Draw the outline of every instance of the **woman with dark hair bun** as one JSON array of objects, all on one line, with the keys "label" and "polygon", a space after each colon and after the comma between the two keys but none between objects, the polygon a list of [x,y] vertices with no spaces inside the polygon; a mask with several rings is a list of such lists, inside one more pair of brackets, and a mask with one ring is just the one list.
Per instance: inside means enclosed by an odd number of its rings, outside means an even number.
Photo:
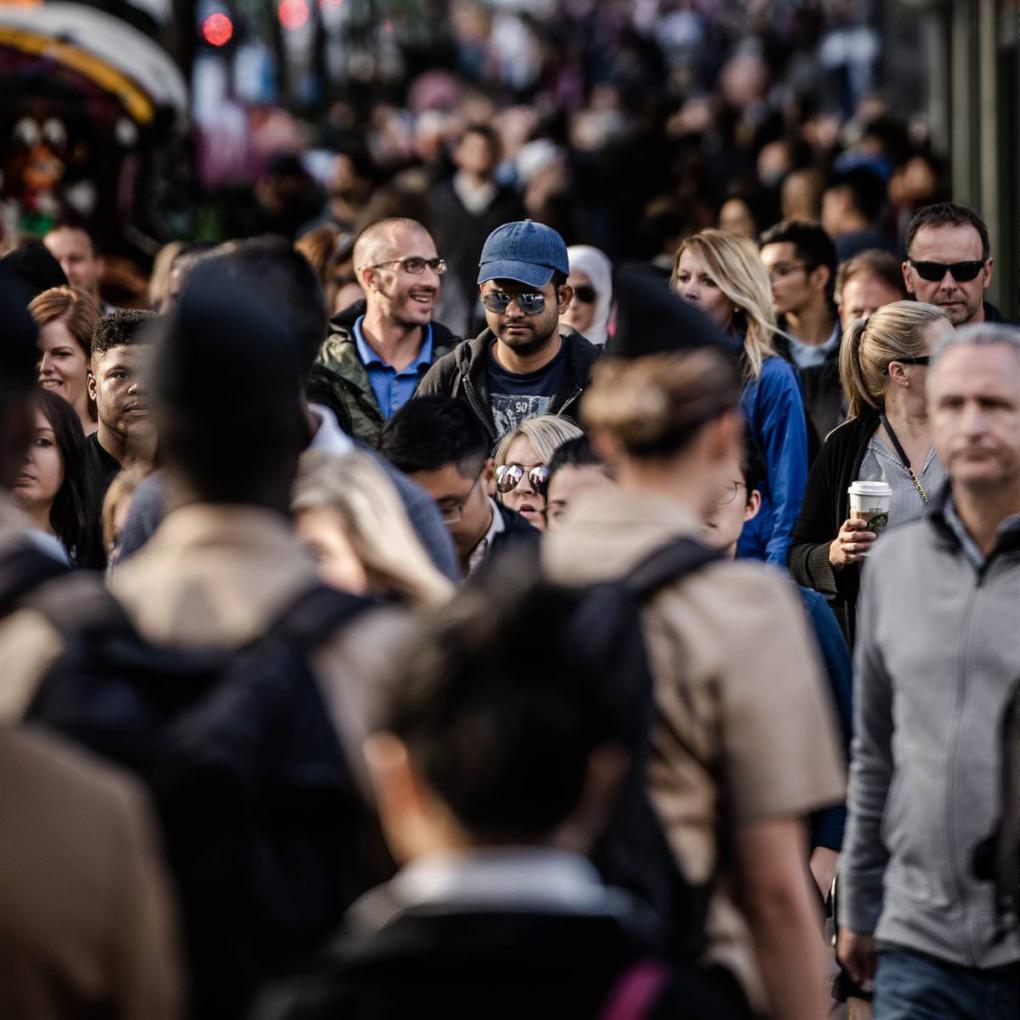
[{"label": "woman with dark hair bun", "polygon": [[84,436],[78,415],[69,403],[54,393],[43,390],[38,395],[34,436],[21,468],[13,483],[12,489],[15,500],[40,533],[56,538],[72,566],[96,567],[88,518],[84,475],[82,467]]}]

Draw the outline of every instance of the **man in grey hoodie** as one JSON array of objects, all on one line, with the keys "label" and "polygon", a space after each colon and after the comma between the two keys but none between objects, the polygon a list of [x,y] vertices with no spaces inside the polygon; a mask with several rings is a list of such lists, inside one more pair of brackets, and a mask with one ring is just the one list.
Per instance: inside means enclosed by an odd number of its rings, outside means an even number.
[{"label": "man in grey hoodie", "polygon": [[840,935],[837,953],[855,981],[875,987],[875,1020],[1015,1020],[1020,1014],[1020,934],[1015,904],[1020,867],[1012,847],[1011,903],[1003,909],[1001,891],[980,864],[990,834],[1020,811],[1015,795],[1004,796],[1002,731],[1020,680],[1020,330],[982,323],[959,330],[937,349],[927,373],[928,404],[936,449],[949,474],[949,483],[924,518],[893,530],[870,553],[859,605],[854,730],[848,802],[849,819],[840,871]]}]

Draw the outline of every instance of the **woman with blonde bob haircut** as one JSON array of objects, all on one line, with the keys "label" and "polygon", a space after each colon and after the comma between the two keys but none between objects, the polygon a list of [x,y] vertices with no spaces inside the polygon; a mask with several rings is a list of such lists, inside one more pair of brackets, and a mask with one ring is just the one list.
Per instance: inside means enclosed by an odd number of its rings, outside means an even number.
[{"label": "woman with blonde bob haircut", "polygon": [[384,473],[365,455],[357,451],[340,457],[311,451],[302,456],[292,502],[296,530],[317,561],[320,577],[328,585],[357,594],[376,594],[421,607],[440,605],[453,595],[453,584],[437,571],[415,535],[396,490]]},{"label": "woman with blonde bob haircut", "polygon": [[861,564],[876,537],[861,521],[850,519],[848,489],[855,480],[886,481],[892,489],[889,524],[905,523],[922,515],[931,497],[945,484],[946,475],[932,444],[924,393],[928,360],[933,346],[953,329],[948,317],[936,306],[914,301],[897,301],[878,308],[870,317],[857,321],[844,332],[840,353],[840,376],[848,404],[848,420],[829,435],[811,470],[803,506],[790,551],[789,566],[796,581],[834,598],[847,635],[851,637]]},{"label": "woman with blonde bob haircut", "polygon": [[[742,987],[746,1001],[730,1015],[751,1015],[750,1002],[768,1015],[805,1017],[825,1014],[824,947],[818,935],[807,874],[805,813],[842,797],[842,765],[797,591],[782,576],[755,563],[721,560],[663,584],[642,602],[642,617],[655,684],[649,759],[642,766],[652,803],[683,873],[694,883],[713,882],[709,958],[718,961],[733,992]],[[742,452],[741,380],[735,361],[719,350],[706,349],[599,361],[582,402],[582,419],[597,450],[614,471],[618,485],[580,493],[559,526],[542,536],[543,573],[556,583],[580,587],[621,579],[641,563],[662,562],[664,549],[682,537],[700,541],[704,522],[731,491]],[[730,893],[740,875],[740,910]],[[768,1001],[760,1001],[762,977]]]},{"label": "woman with blonde bob haircut", "polygon": [[770,279],[753,242],[741,236],[709,228],[682,241],[674,258],[671,287],[682,299],[700,309],[739,345],[743,383],[741,408],[766,467],[760,514],[745,529],[738,547],[740,556],[763,559],[785,567],[789,545],[801,505],[808,469],[807,425],[800,387],[794,369],[776,353],[772,340],[777,330],[772,304]]},{"label": "woman with blonde bob haircut", "polygon": [[90,294],[67,285],[48,289],[37,296],[27,307],[39,329],[38,342],[40,353],[38,380],[41,387],[55,393],[71,404],[78,416],[86,436],[98,429],[94,403],[89,399],[87,379],[90,364],[92,335],[100,316],[99,309]]},{"label": "woman with blonde bob haircut", "polygon": [[558,448],[568,441],[583,435],[582,430],[570,420],[561,416],[543,415],[526,420],[515,430],[503,437],[495,451],[496,488],[501,502],[510,509],[520,514],[537,529],[545,530],[545,503],[548,474],[547,466]]}]

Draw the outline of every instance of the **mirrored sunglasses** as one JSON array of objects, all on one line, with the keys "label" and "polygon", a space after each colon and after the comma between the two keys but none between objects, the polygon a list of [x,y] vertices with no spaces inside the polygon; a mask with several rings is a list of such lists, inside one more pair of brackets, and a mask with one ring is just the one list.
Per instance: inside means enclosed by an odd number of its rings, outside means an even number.
[{"label": "mirrored sunglasses", "polygon": [[544,294],[533,292],[526,292],[511,294],[499,291],[490,291],[482,296],[482,303],[486,309],[497,314],[505,312],[511,303],[515,302],[524,314],[530,316],[539,314],[545,309],[546,301]]},{"label": "mirrored sunglasses", "polygon": [[544,464],[528,469],[519,464],[510,463],[496,468],[496,487],[501,494],[505,494],[516,488],[526,475],[535,492],[544,496],[548,480],[548,469]]}]

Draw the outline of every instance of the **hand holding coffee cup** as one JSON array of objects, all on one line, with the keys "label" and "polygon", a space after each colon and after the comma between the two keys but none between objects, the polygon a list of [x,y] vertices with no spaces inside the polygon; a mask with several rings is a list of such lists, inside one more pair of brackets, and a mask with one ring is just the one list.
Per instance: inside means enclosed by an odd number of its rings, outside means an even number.
[{"label": "hand holding coffee cup", "polygon": [[828,557],[831,566],[836,570],[865,558],[878,533],[869,530],[866,520],[850,518],[844,522],[837,537],[830,545]]},{"label": "hand holding coffee cup", "polygon": [[859,480],[853,482],[849,489],[850,514],[848,520],[844,522],[837,537],[830,546],[829,559],[831,565],[837,569],[867,556],[868,550],[879,534],[887,525],[892,493],[889,484],[883,481],[867,481]]}]

